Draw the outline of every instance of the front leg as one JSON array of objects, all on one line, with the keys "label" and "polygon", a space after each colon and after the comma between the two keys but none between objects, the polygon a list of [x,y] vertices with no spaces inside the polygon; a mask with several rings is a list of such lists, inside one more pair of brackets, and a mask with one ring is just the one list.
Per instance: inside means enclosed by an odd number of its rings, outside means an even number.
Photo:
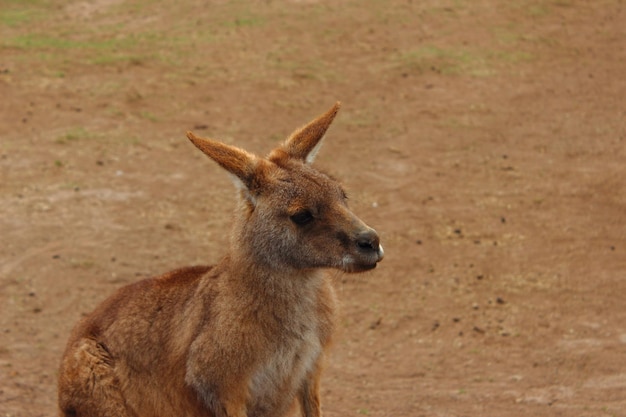
[{"label": "front leg", "polygon": [[247,402],[249,393],[247,387],[239,381],[232,380],[224,382],[218,387],[209,388],[204,384],[195,384],[193,387],[212,416],[217,417],[247,417]]},{"label": "front leg", "polygon": [[247,417],[247,405],[249,397],[249,361],[244,357],[233,355],[238,350],[229,348],[223,349],[214,348],[218,344],[209,338],[198,338],[191,346],[188,360],[185,380],[196,392],[206,407],[214,417]]},{"label": "front leg", "polygon": [[218,410],[225,417],[247,417],[246,405],[247,395],[247,389],[240,384],[233,387],[222,396]]},{"label": "front leg", "polygon": [[319,390],[319,385],[321,373],[321,357],[312,369],[300,388],[299,399],[303,417],[321,417],[321,408]]}]

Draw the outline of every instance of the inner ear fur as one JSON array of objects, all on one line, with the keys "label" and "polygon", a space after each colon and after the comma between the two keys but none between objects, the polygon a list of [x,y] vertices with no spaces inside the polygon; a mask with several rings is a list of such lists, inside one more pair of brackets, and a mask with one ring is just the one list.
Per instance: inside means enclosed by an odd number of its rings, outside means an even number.
[{"label": "inner ear fur", "polygon": [[187,136],[192,143],[206,155],[212,159],[237,178],[249,189],[253,189],[257,182],[257,167],[261,159],[250,153],[242,149],[222,143],[212,139],[198,137],[191,132],[187,132]]},{"label": "inner ear fur", "polygon": [[322,142],[323,137],[334,119],[341,105],[341,102],[336,102],[329,110],[302,127],[293,132],[287,140],[279,147],[273,150],[269,155],[269,159],[276,162],[285,158],[290,158],[300,160],[306,163],[312,162]]}]

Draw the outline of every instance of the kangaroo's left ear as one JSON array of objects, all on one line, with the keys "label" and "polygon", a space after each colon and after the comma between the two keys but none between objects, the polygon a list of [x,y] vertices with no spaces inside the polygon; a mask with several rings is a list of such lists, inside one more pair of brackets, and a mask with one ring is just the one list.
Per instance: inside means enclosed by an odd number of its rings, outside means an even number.
[{"label": "kangaroo's left ear", "polygon": [[285,157],[301,160],[306,163],[311,163],[314,159],[318,151],[321,146],[322,140],[327,130],[334,119],[340,107],[340,102],[336,102],[332,108],[306,125],[292,133],[286,142],[271,152],[269,159],[275,161]]}]

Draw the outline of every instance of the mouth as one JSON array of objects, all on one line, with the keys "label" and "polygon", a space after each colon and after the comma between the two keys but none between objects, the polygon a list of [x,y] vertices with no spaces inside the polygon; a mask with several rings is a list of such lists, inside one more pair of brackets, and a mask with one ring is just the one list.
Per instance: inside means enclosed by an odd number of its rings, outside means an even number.
[{"label": "mouth", "polygon": [[376,252],[372,252],[365,255],[361,254],[357,257],[350,255],[345,255],[342,260],[341,268],[344,272],[351,273],[356,273],[365,272],[374,269],[377,265],[384,257],[384,251],[381,244]]}]

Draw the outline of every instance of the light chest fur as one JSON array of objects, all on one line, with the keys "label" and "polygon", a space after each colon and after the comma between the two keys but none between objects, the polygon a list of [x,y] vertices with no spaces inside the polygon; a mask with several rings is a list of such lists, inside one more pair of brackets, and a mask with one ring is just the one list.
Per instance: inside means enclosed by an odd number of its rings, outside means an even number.
[{"label": "light chest fur", "polygon": [[263,407],[263,404],[276,404],[282,398],[293,397],[295,388],[302,385],[306,377],[312,370],[322,351],[319,334],[316,328],[311,328],[304,332],[299,340],[285,341],[277,346],[277,350],[267,357],[265,362],[259,364],[250,381],[249,385],[251,401],[250,407],[252,411],[258,407]]},{"label": "light chest fur", "polygon": [[[322,353],[322,347],[327,341],[328,336],[324,334],[322,321],[331,321],[332,317],[319,317],[320,303],[323,299],[328,302],[327,294],[322,295],[325,289],[324,275],[318,272],[313,276],[304,278],[307,284],[280,289],[284,297],[290,297],[293,302],[284,305],[291,305],[290,309],[275,310],[271,300],[265,305],[266,312],[277,318],[273,325],[280,327],[280,336],[267,341],[270,349],[266,350],[264,355],[261,355],[249,381],[249,409],[252,415],[270,405],[278,410],[289,406],[288,398],[293,398],[296,390],[302,386],[308,375],[312,372]],[[302,280],[304,277],[290,277],[290,282]],[[331,316],[334,312],[332,308],[326,313]]]}]

